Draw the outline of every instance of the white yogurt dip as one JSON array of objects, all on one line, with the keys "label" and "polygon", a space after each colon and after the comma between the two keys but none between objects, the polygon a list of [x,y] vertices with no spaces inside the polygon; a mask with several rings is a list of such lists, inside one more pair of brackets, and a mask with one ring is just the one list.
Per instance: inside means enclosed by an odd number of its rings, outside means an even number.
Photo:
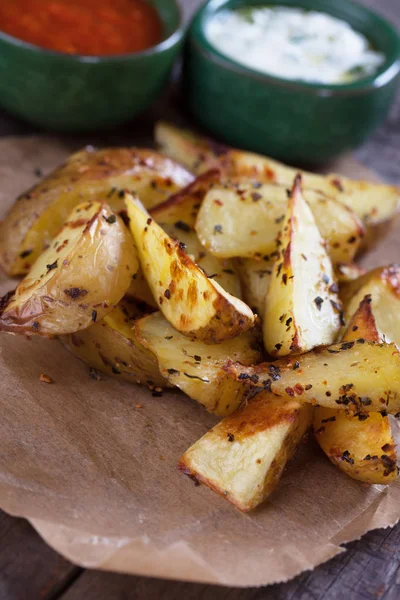
[{"label": "white yogurt dip", "polygon": [[206,35],[210,43],[224,55],[247,67],[278,77],[291,80],[299,80],[311,83],[339,84],[348,83],[375,73],[384,60],[384,55],[373,50],[365,36],[355,30],[346,22],[325,13],[282,6],[259,6],[218,12],[206,25]]}]

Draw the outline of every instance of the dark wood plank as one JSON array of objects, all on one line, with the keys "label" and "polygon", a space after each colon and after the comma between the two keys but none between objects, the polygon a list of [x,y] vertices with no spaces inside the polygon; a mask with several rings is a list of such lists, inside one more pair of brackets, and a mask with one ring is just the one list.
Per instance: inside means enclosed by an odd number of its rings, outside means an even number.
[{"label": "dark wood plank", "polygon": [[68,561],[55,552],[42,541],[26,520],[13,518],[0,511],[0,600],[53,600],[67,587],[72,583],[82,570],[74,566]]}]

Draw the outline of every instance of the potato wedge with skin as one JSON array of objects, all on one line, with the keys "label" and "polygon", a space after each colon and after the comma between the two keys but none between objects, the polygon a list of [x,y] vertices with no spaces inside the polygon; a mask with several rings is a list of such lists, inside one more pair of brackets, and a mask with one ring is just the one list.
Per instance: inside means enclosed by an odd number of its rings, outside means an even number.
[{"label": "potato wedge with skin", "polygon": [[194,229],[197,213],[207,192],[219,179],[220,174],[218,170],[212,170],[199,177],[191,184],[150,211],[150,214],[161,227],[173,238],[185,244],[187,252],[193,260],[208,276],[212,276],[226,291],[236,297],[241,299],[241,289],[239,279],[235,272],[231,261],[226,259],[219,259],[208,252],[201,244]]},{"label": "potato wedge with skin", "polygon": [[361,300],[368,294],[371,298],[374,316],[377,328],[387,342],[393,341],[400,347],[400,322],[398,317],[400,308],[400,267],[396,265],[390,265],[386,267],[379,267],[367,273],[358,279],[345,285],[341,289],[341,294],[344,304],[344,308],[345,320],[348,321],[355,312]]},{"label": "potato wedge with skin", "polygon": [[294,399],[284,400],[268,392],[262,392],[235,413],[221,421],[185,452],[178,465],[179,469],[191,477],[203,483],[224,497],[242,511],[249,511],[264,501],[275,489],[287,463],[293,455],[298,444],[311,424],[312,408]]},{"label": "potato wedge with skin", "polygon": [[[377,484],[387,484],[397,478],[397,449],[392,434],[391,423],[388,416],[373,412],[366,414],[350,415],[343,411],[327,408],[315,407],[313,418],[313,426],[315,437],[318,443],[333,464],[352,478],[368,483]],[[371,296],[366,296],[361,302],[358,309],[351,319],[342,341],[354,341],[359,337],[376,342],[381,342],[382,338],[377,329],[371,305]]]},{"label": "potato wedge with skin", "polygon": [[132,301],[122,300],[116,307],[101,320],[84,330],[60,337],[61,343],[73,354],[93,368],[117,379],[121,379],[133,383],[137,383],[153,387],[169,387],[170,383],[161,375],[155,356],[140,343],[135,333],[134,326],[136,320],[144,316],[138,304]]},{"label": "potato wedge with skin", "polygon": [[234,338],[215,345],[208,345],[196,340],[191,340],[174,329],[159,312],[135,321],[135,334],[140,343],[156,356],[161,374],[173,385],[180,389],[193,399],[204,405],[208,411],[223,416],[230,414],[235,411],[242,401],[246,398],[247,390],[241,383],[229,378],[222,368],[226,361],[227,356],[235,357],[236,361],[247,365],[256,364],[261,359],[260,340],[256,332],[252,331],[246,332]]},{"label": "potato wedge with skin", "polygon": [[[288,193],[287,188],[273,184],[265,184],[237,183],[232,180],[223,185],[215,185],[205,196],[196,221],[196,230],[202,244],[218,257],[227,258],[234,256],[260,258],[274,251],[276,238],[280,231],[288,206]],[[304,189],[303,195],[312,212],[321,235],[327,243],[327,249],[333,263],[352,261],[359,247],[365,231],[361,221],[347,206],[316,191]]]},{"label": "potato wedge with skin", "polygon": [[217,283],[207,277],[204,273],[190,258],[178,242],[169,237],[132,196],[126,194],[126,204],[132,233],[145,277],[163,315],[177,330],[189,337],[213,344],[232,338],[253,326],[255,317],[249,307],[240,300],[229,294]]},{"label": "potato wedge with skin", "polygon": [[240,258],[234,259],[234,266],[239,275],[242,286],[242,292],[244,300],[257,315],[262,319],[264,318],[265,306],[267,292],[272,273],[274,258],[265,257],[263,260],[259,260],[244,258]]},{"label": "potato wedge with skin", "polygon": [[129,189],[139,193],[142,201],[146,207],[151,207],[163,201],[171,194],[192,181],[192,175],[180,165],[152,150],[129,148],[107,148],[99,151],[89,147],[72,155],[65,163],[36,185],[18,198],[0,226],[0,264],[10,276],[27,273],[35,261],[63,225],[69,214],[76,205],[88,200],[107,197],[107,201],[115,213],[125,210],[123,195],[118,194],[120,189]]},{"label": "potato wedge with skin", "polygon": [[323,348],[318,348],[309,353],[251,367],[247,367],[228,361],[224,369],[234,378],[242,381],[251,388],[267,389],[280,396],[288,398],[292,397],[316,405],[343,410],[358,414],[376,412],[395,414],[400,411],[400,353],[394,344],[378,344],[361,339],[354,342],[344,342]]},{"label": "potato wedge with skin", "polygon": [[46,336],[58,335],[76,332],[89,326],[97,319],[103,318],[120,300],[126,292],[139,265],[137,256],[130,233],[119,217],[115,215],[105,203],[95,202],[87,202],[75,208],[51,245],[38,259],[27,276],[21,282],[12,296],[2,303],[0,314],[0,330],[18,334],[34,333]]},{"label": "potato wedge with skin", "polygon": [[282,230],[277,241],[276,257],[269,284],[266,299],[263,325],[264,345],[269,355],[282,356],[307,352],[317,346],[333,343],[340,327],[340,308],[338,296],[338,287],[334,280],[332,265],[311,211],[302,194],[301,187],[301,175],[295,177],[287,212],[282,224]]},{"label": "potato wedge with skin", "polygon": [[[220,168],[226,175],[251,179],[262,182],[273,182],[289,188],[298,170],[267,157],[248,152],[233,149],[163,122],[158,122],[155,129],[155,138],[162,152],[181,163],[198,175],[211,168]],[[367,227],[369,238],[373,239],[374,230],[382,230],[382,225],[390,222],[399,209],[400,189],[396,186],[373,183],[367,181],[355,180],[336,174],[321,175],[301,170],[304,188],[318,190],[350,207]]]}]

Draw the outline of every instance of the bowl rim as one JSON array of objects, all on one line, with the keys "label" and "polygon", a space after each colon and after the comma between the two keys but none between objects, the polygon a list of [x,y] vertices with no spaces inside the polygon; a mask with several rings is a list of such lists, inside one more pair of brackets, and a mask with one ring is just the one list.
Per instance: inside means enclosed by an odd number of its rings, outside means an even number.
[{"label": "bowl rim", "polygon": [[169,49],[178,43],[183,36],[186,28],[184,21],[182,7],[177,0],[168,0],[175,8],[177,12],[177,25],[169,36],[156,44],[146,49],[141,51],[108,56],[72,54],[58,51],[50,50],[20,39],[0,30],[0,42],[4,41],[10,44],[30,51],[36,54],[43,55],[50,57],[59,58],[73,62],[89,64],[109,63],[142,58],[158,54]]},{"label": "bowl rim", "polygon": [[[219,51],[208,39],[204,27],[205,23],[227,4],[231,0],[208,0],[197,12],[192,21],[190,29],[190,42],[196,44],[200,49],[221,66],[237,73],[265,83],[269,83],[279,87],[283,87],[305,92],[311,92],[329,95],[361,91],[383,87],[398,75],[400,71],[400,36],[395,27],[384,17],[372,10],[351,0],[346,0],[347,4],[376,20],[379,24],[393,39],[397,45],[397,49],[392,58],[386,55],[386,60],[376,73],[349,83],[341,84],[331,84],[287,79],[274,76],[243,65]],[[271,4],[287,5],[286,0],[273,0]],[[329,15],[329,5],[325,9]],[[255,6],[258,0],[253,0]],[[270,0],[265,0],[267,6]],[[299,6],[301,9],[301,0],[299,0]],[[323,13],[323,9],[316,9]]]}]

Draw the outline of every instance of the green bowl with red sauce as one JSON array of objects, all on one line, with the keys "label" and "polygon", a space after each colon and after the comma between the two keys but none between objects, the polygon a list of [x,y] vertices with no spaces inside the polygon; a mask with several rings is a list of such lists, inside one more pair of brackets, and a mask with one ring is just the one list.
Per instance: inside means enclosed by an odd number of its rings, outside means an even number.
[{"label": "green bowl with red sauce", "polygon": [[[74,54],[48,49],[13,36],[0,30],[0,106],[16,116],[44,129],[66,132],[91,131],[116,126],[128,121],[148,107],[157,99],[167,81],[173,64],[182,47],[184,30],[180,8],[175,0],[148,0],[159,16],[161,28],[161,39],[153,45],[143,50],[110,55],[90,55]],[[97,30],[87,32],[87,36],[96,36]],[[132,24],[132,37],[136,34]],[[60,5],[68,0],[58,0]]]}]

